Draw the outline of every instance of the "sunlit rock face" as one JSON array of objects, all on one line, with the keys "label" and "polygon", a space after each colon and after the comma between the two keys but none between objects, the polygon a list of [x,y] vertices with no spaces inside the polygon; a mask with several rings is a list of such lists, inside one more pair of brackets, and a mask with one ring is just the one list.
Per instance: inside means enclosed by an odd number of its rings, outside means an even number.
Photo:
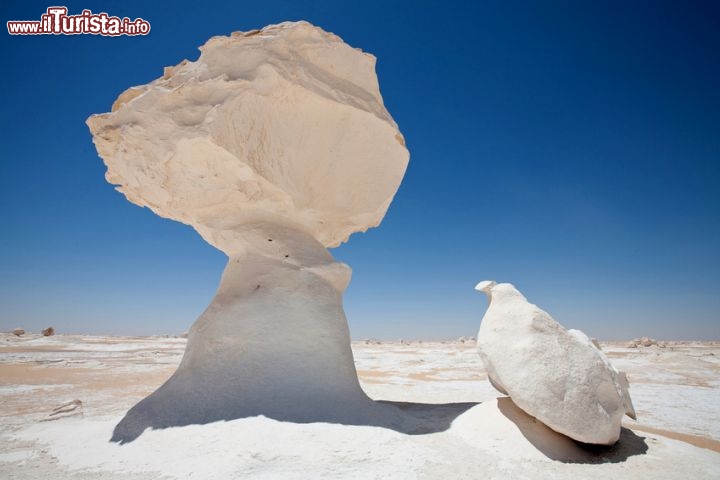
[{"label": "sunlit rock face", "polygon": [[580,330],[567,330],[543,310],[531,303],[510,283],[479,282],[476,289],[487,295],[490,303],[481,324],[478,336],[478,350],[488,373],[488,379],[497,390],[510,396],[514,403],[527,413],[541,421],[553,430],[585,443],[610,445],[617,441],[621,432],[621,421],[625,413],[635,419],[635,414],[628,390],[629,386],[625,374],[616,370],[610,363],[605,354]]},{"label": "sunlit rock face", "polygon": [[383,105],[375,72],[375,57],[345,44],[340,38],[304,22],[273,25],[261,30],[210,39],[201,49],[200,59],[166,68],[164,76],[146,85],[127,89],[115,102],[111,113],[92,116],[88,121],[98,151],[108,167],[107,178],[133,203],[151,208],[156,214],[192,225],[210,243],[229,254],[243,248],[243,242],[234,232],[244,224],[274,220],[304,231],[326,247],[337,246],[351,234],[379,225],[403,176],[409,155],[397,126]]},{"label": "sunlit rock face", "polygon": [[400,131],[383,104],[374,67],[376,58],[344,43],[339,37],[304,22],[275,24],[261,30],[211,38],[201,49],[200,59],[166,68],[163,76],[148,84],[126,90],[115,102],[110,113],[92,116],[87,120],[96,146],[108,169],[106,178],[133,203],[147,207],[159,215],[191,225],[206,240],[230,257],[215,299],[190,330],[186,354],[177,372],[159,389],[130,410],[114,432],[116,441],[132,441],[147,427],[160,428],[261,414],[285,420],[385,424],[393,421],[396,408],[371,402],[360,389],[352,358],[348,328],[342,306],[342,294],[350,279],[350,267],[334,261],[327,249],[346,241],[351,234],[379,225],[404,175],[409,156]]}]

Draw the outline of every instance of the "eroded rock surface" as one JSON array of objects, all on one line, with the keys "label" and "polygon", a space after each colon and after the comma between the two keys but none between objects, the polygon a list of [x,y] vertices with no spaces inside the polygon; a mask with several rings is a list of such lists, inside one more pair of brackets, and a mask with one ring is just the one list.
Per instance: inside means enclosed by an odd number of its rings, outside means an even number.
[{"label": "eroded rock surface", "polygon": [[613,444],[618,440],[621,430],[621,419],[626,413],[634,419],[635,414],[629,395],[627,377],[612,366],[604,353],[580,330],[567,330],[543,310],[531,303],[511,284],[486,281],[478,284],[476,289],[488,295],[489,307],[482,321],[478,336],[478,350],[488,372],[488,378],[498,390],[509,395],[520,408],[556,431],[581,442],[596,444]]},{"label": "eroded rock surface", "polygon": [[151,208],[156,214],[191,225],[210,243],[229,254],[242,250],[245,242],[237,227],[256,222],[278,222],[306,232],[327,248],[338,245],[354,233],[379,225],[405,172],[409,156],[400,131],[383,104],[375,71],[375,57],[345,44],[340,38],[306,22],[285,23],[254,31],[212,38],[202,47],[199,60],[166,68],[164,76],[148,84],[128,89],[115,102],[111,112],[87,119],[98,151],[108,168],[106,178],[133,203]]},{"label": "eroded rock surface", "polygon": [[380,224],[405,172],[409,155],[397,126],[383,105],[374,68],[376,58],[344,43],[339,37],[303,21],[269,26],[261,30],[211,38],[202,48],[199,60],[166,68],[163,76],[146,85],[130,88],[117,99],[110,112],[87,119],[98,151],[108,168],[106,177],[130,202],[150,208],[159,215],[191,225],[210,243],[230,256],[214,301],[190,329],[186,353],[176,373],[161,388],[132,408],[115,430],[114,441],[131,441],[147,429],[262,415],[282,420],[385,424],[400,416],[396,407],[371,402],[359,386],[352,355],[348,328],[342,306],[342,294],[351,279],[350,267],[335,261],[326,248],[339,245],[352,234]]}]

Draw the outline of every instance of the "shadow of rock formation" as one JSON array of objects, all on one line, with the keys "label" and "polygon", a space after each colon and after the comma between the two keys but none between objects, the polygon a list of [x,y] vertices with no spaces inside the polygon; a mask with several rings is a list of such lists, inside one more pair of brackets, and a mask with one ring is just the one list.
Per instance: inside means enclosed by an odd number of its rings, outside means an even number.
[{"label": "shadow of rock formation", "polygon": [[622,428],[620,438],[616,444],[612,446],[593,445],[581,443],[554,431],[535,418],[530,416],[522,410],[508,397],[497,398],[497,405],[499,410],[504,416],[515,424],[522,434],[533,446],[550,459],[566,463],[617,463],[626,461],[629,457],[647,453],[648,447],[644,439],[627,428]]},{"label": "shadow of rock formation", "polygon": [[[123,444],[134,441],[147,429],[160,429],[210,423],[218,421],[228,421],[260,415],[279,421],[298,423],[313,423],[318,422],[360,426],[373,426],[386,428],[410,435],[430,434],[447,430],[458,416],[479,403],[474,402],[439,404],[385,401],[374,401],[366,397],[366,402],[357,409],[345,404],[343,409],[317,409],[277,408],[278,402],[265,408],[259,407],[250,415],[246,404],[242,409],[242,413],[224,409],[189,412],[177,415],[183,410],[176,407],[173,416],[155,415],[151,412],[143,409],[142,402],[131,409],[122,421],[115,427],[111,441]],[[346,412],[339,416],[340,411]],[[312,411],[312,415],[307,414]]]},{"label": "shadow of rock formation", "polygon": [[448,430],[455,419],[462,414],[480,403],[474,402],[469,402],[438,404],[405,402],[379,401],[376,403],[391,405],[400,409],[405,416],[405,421],[401,428],[397,428],[387,427],[402,433],[413,435],[431,434]]}]

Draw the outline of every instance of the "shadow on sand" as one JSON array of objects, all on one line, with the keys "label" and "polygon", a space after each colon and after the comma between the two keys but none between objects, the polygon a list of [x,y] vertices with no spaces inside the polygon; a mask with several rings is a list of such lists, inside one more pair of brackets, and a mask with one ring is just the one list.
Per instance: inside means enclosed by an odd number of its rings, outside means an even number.
[{"label": "shadow on sand", "polygon": [[462,414],[479,403],[473,402],[438,404],[417,403],[407,402],[385,401],[376,401],[380,404],[393,405],[402,411],[408,419],[400,428],[386,427],[405,434],[414,435],[420,435],[440,432],[448,430],[455,419]]},{"label": "shadow on sand", "polygon": [[[287,414],[287,410],[281,414],[276,410],[262,409],[253,415],[246,411],[240,415],[233,415],[226,411],[225,415],[208,417],[203,419],[196,416],[174,416],[172,421],[158,422],[159,417],[133,414],[133,408],[114,430],[112,441],[123,444],[131,442],[141,435],[147,428],[158,429],[233,420],[256,415],[262,415],[275,420],[302,424],[320,422],[360,426],[373,426],[385,428],[409,435],[431,434],[448,430],[456,418],[479,404],[475,402],[435,404],[387,401],[370,401],[370,405],[365,404],[364,415],[352,417],[353,408],[349,408],[342,418],[322,412],[320,408],[313,417]],[[580,443],[554,431],[516,406],[509,397],[499,397],[497,401],[497,411],[514,424],[531,445],[551,460],[567,463],[617,463],[626,461],[630,457],[647,453],[648,448],[645,439],[623,427],[618,443],[612,446],[601,446]]]},{"label": "shadow on sand", "polygon": [[274,420],[301,424],[314,423],[329,423],[359,426],[373,426],[385,428],[409,435],[423,435],[447,430],[455,419],[478,403],[473,402],[461,403],[435,404],[385,401],[373,401],[364,396],[357,405],[353,403],[315,406],[319,408],[308,408],[308,401],[298,409],[299,403],[283,406],[279,401],[269,402],[263,406],[256,404],[250,407],[241,404],[241,409],[230,409],[226,405],[216,408],[194,409],[180,401],[175,405],[171,414],[166,411],[161,412],[155,409],[155,405],[146,399],[131,409],[115,428],[110,441],[122,444],[132,442],[148,429],[161,429],[211,423],[219,421],[228,421],[261,415]]},{"label": "shadow on sand", "polygon": [[508,397],[497,398],[497,405],[499,410],[504,416],[515,424],[522,434],[533,446],[550,459],[566,463],[618,463],[626,461],[630,457],[647,453],[648,447],[644,439],[627,428],[622,428],[620,438],[614,446],[605,446],[580,443],[554,431],[516,406],[514,402]]}]

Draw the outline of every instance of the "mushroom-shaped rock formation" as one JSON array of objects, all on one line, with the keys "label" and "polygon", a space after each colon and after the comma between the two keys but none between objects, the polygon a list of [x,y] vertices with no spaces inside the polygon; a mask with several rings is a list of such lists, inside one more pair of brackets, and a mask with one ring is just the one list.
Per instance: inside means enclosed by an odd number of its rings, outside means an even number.
[{"label": "mushroom-shaped rock formation", "polygon": [[628,383],[625,374],[616,370],[610,363],[605,355],[584,333],[577,330],[567,330],[543,310],[531,303],[510,283],[479,282],[475,289],[488,295],[489,306],[480,326],[478,337],[478,350],[488,373],[489,380],[496,389],[508,395],[523,410],[556,431],[584,443],[611,445],[619,439],[622,419],[624,413],[635,419],[635,414],[628,391]]},{"label": "mushroom-shaped rock formation", "polygon": [[351,268],[335,261],[326,248],[340,245],[352,234],[379,225],[404,175],[409,156],[399,129],[384,106],[374,68],[376,58],[344,43],[340,38],[306,22],[276,24],[259,30],[211,38],[201,49],[199,60],[167,68],[163,76],[144,86],[129,88],[115,102],[110,113],[90,116],[88,122],[97,150],[108,168],[106,178],[133,203],[149,208],[157,214],[190,225],[206,240],[230,257],[215,298],[190,330],[186,352],[176,373],[159,389],[132,408],[116,428],[112,439],[122,442],[134,439],[148,427],[159,428],[262,414],[279,420],[387,424],[396,407],[372,402],[361,390],[353,362],[348,328],[342,306],[342,294],[350,281]]}]

